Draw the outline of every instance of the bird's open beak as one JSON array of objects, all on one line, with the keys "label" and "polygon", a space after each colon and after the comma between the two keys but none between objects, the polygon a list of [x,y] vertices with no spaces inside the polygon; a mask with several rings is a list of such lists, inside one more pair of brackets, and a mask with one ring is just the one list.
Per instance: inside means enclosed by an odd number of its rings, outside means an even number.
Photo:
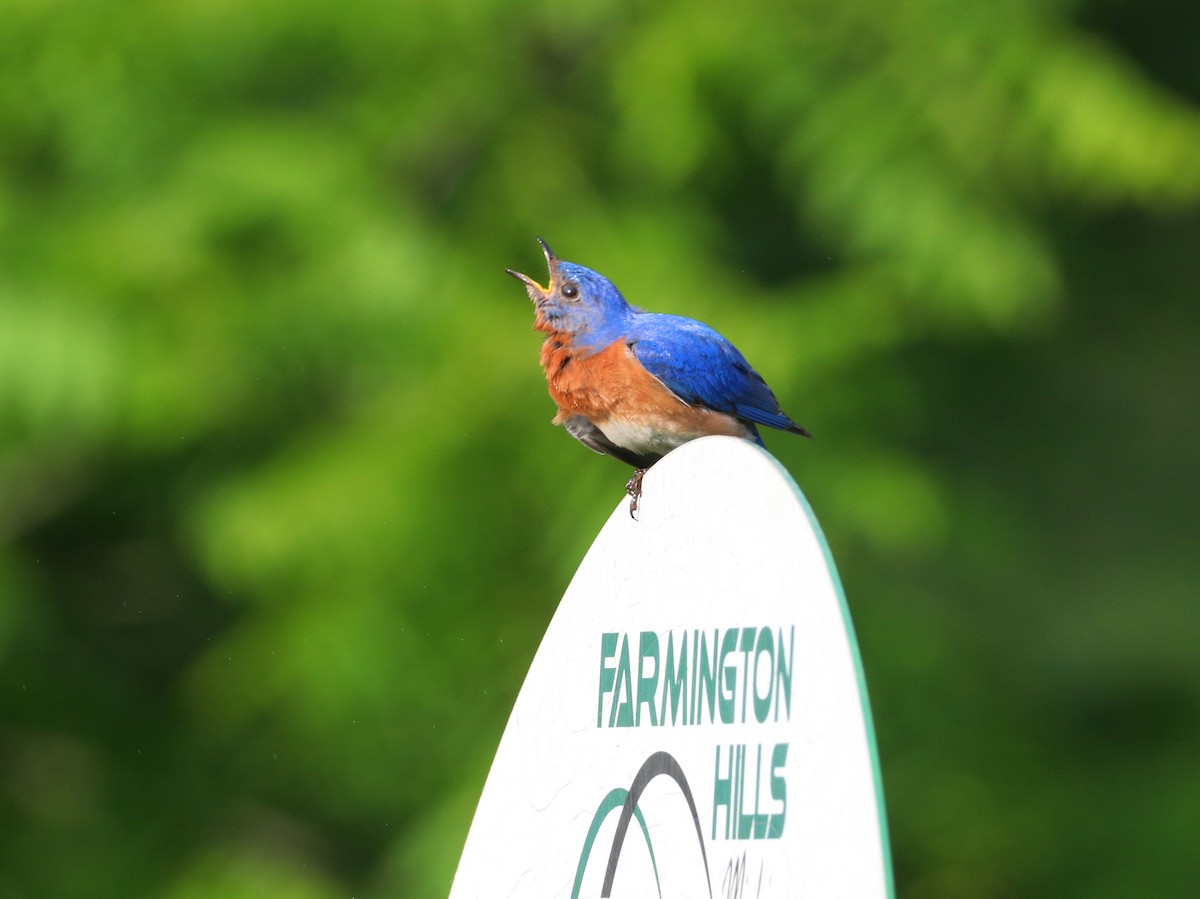
[{"label": "bird's open beak", "polygon": [[547,243],[539,237],[537,239],[543,250],[547,263],[549,274],[549,283],[547,287],[543,287],[527,275],[510,269],[506,269],[507,273],[523,283],[531,300],[535,303],[548,297],[554,288],[557,266],[559,261]]}]

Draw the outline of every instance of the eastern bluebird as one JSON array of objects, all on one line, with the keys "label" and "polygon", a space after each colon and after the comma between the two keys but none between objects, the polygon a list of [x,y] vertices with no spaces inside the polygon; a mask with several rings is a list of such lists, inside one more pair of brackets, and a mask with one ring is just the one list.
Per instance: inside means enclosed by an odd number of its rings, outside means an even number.
[{"label": "eastern bluebird", "polygon": [[707,325],[686,317],[646,312],[630,306],[610,280],[585,267],[557,259],[548,245],[539,238],[549,269],[549,287],[543,287],[523,273],[506,270],[523,283],[536,308],[535,329],[547,333],[540,355],[550,394],[559,410],[553,421],[590,449],[612,456],[636,469],[626,488],[631,498],[630,514],[636,512],[644,471],[675,447],[705,435],[728,435],[763,443],[756,427],[762,425],[809,437],[813,436],[793,421],[781,409],[771,389],[731,343]]}]

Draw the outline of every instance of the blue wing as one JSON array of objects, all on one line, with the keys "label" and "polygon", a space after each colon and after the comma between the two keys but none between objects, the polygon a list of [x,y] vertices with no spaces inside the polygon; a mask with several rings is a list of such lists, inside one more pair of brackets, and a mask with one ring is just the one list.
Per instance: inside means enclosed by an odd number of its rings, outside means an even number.
[{"label": "blue wing", "polygon": [[745,421],[795,433],[811,436],[784,413],[770,388],[733,345],[710,327],[698,321],[678,316],[641,313],[637,315],[637,327],[628,337],[635,355],[641,364],[680,398],[691,405],[699,405],[734,416]]}]

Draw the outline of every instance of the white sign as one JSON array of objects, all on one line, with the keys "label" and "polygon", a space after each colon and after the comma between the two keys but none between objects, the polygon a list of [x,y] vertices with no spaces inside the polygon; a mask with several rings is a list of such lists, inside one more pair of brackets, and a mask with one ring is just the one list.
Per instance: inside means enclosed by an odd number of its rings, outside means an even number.
[{"label": "white sign", "polygon": [[646,473],[637,521],[621,501],[578,569],[541,643],[501,740],[451,890],[451,899],[511,897],[891,897],[893,892],[883,801],[869,707],[847,606],[827,545],[802,493],[770,455],[747,441],[717,437],[687,443]]}]

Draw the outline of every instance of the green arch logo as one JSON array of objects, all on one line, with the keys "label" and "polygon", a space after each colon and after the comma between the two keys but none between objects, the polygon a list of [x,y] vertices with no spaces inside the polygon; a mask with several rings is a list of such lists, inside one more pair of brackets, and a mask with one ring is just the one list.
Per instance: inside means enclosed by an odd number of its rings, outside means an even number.
[{"label": "green arch logo", "polygon": [[652,754],[645,760],[635,776],[629,789],[615,788],[607,793],[596,810],[583,844],[570,899],[578,899],[584,875],[598,832],[610,813],[619,808],[621,812],[609,854],[601,895],[605,899],[610,898],[618,863],[630,822],[636,818],[649,852],[659,897],[662,898],[662,889],[650,833],[638,801],[649,782],[659,776],[668,776],[678,785],[688,804],[696,834],[704,867],[705,881],[708,885],[710,899],[712,892],[705,844],[697,810],[691,789],[678,761],[668,753],[660,751]]}]

